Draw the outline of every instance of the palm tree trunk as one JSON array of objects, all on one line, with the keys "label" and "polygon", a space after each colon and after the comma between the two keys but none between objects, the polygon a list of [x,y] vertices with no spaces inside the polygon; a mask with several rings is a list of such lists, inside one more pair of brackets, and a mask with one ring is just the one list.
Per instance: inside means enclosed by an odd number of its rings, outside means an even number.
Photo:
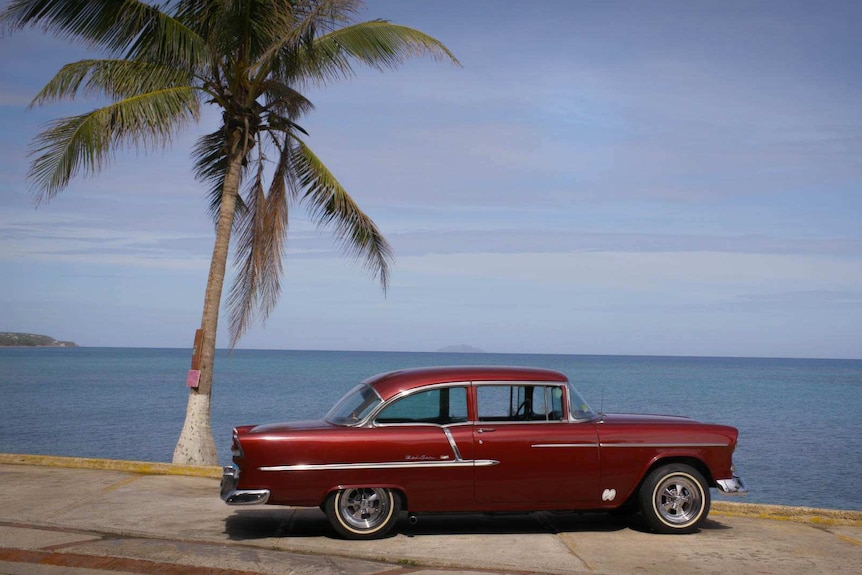
[{"label": "palm tree trunk", "polygon": [[216,230],[216,236],[206,290],[201,324],[202,340],[200,355],[200,378],[197,388],[190,388],[186,417],[173,457],[173,464],[194,465],[218,465],[217,451],[210,423],[210,403],[213,379],[213,367],[216,345],[216,337],[220,305],[239,186],[243,155],[240,149],[229,156],[229,164],[225,178]]}]

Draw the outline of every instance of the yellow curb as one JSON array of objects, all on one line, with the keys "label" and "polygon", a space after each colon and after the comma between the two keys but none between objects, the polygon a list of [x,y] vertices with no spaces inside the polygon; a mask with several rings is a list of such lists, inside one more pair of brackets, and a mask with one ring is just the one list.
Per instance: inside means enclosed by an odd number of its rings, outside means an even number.
[{"label": "yellow curb", "polygon": [[838,538],[841,540],[856,546],[862,546],[862,541],[860,541],[854,538],[844,535],[838,535]]},{"label": "yellow curb", "polygon": [[0,453],[0,464],[26,465],[118,471],[131,473],[153,475],[174,475],[213,478],[220,479],[222,472],[219,466],[205,466],[177,465],[168,463],[118,460],[21,454],[10,454]]},{"label": "yellow curb", "polygon": [[862,526],[862,511],[822,509],[817,508],[743,503],[720,501],[712,501],[711,514],[733,517],[748,517],[765,519],[808,523],[826,526]]}]

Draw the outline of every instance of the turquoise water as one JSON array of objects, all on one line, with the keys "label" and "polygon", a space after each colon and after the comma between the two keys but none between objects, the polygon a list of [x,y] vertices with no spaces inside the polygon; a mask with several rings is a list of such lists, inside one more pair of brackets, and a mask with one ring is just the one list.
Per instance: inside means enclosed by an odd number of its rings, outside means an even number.
[{"label": "turquoise water", "polygon": [[[380,372],[406,367],[452,364],[530,365],[560,370],[568,375],[594,409],[609,412],[634,412],[688,415],[704,421],[734,425],[740,429],[740,444],[734,459],[751,492],[741,501],[862,510],[859,478],[862,474],[862,360],[826,360],[432,353],[237,350],[233,355],[220,351],[216,363],[212,422],[222,464],[229,460],[230,431],[236,425],[321,417],[341,394],[361,380]],[[0,348],[0,452],[169,461],[185,415],[187,391],[184,385],[190,359],[189,349],[70,348]]]}]

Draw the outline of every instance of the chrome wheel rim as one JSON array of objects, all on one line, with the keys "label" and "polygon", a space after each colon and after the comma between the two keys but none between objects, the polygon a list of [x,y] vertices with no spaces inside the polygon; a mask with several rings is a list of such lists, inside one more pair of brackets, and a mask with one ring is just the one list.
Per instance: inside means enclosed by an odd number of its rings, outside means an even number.
[{"label": "chrome wheel rim", "polygon": [[675,474],[664,479],[656,487],[653,501],[654,507],[662,521],[673,526],[683,526],[697,520],[703,509],[703,495],[699,483],[693,478],[687,475]]},{"label": "chrome wheel rim", "polygon": [[390,514],[391,501],[385,489],[375,488],[357,488],[345,490],[338,499],[338,513],[347,525],[358,530],[372,530],[384,523]]}]

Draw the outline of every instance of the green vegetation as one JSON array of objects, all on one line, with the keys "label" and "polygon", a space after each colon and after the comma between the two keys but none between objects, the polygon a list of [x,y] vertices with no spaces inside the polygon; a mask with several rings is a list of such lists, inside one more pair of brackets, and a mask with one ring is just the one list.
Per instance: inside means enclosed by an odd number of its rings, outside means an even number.
[{"label": "green vegetation", "polygon": [[10,347],[14,346],[29,347],[79,347],[74,342],[66,341],[58,341],[48,336],[35,334],[10,332],[0,332],[0,347]]}]

